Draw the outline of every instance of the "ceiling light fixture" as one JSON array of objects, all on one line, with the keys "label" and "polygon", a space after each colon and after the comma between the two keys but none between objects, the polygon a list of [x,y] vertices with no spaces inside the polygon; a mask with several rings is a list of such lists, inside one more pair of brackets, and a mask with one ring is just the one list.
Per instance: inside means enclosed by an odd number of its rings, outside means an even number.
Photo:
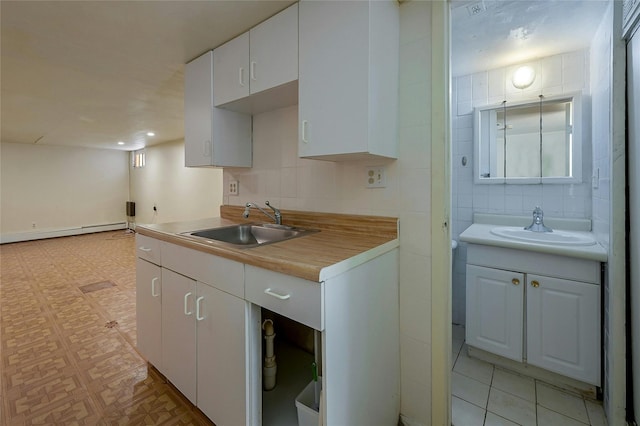
[{"label": "ceiling light fixture", "polygon": [[155,133],[153,132],[147,132],[147,136],[151,136],[149,137],[155,136]]},{"label": "ceiling light fixture", "polygon": [[125,142],[122,141],[118,141],[117,144],[120,145],[125,145]]},{"label": "ceiling light fixture", "polygon": [[521,66],[514,71],[512,78],[512,83],[515,88],[520,89],[525,89],[531,86],[535,79],[536,75],[535,71],[532,67],[528,66]]}]

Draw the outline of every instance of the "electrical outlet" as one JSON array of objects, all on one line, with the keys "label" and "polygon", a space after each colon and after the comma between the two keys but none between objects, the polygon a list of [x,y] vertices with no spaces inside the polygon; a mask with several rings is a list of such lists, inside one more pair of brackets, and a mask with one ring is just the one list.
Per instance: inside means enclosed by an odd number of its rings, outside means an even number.
[{"label": "electrical outlet", "polygon": [[366,170],[367,188],[382,188],[386,187],[386,181],[385,166],[373,166],[371,167],[367,167]]},{"label": "electrical outlet", "polygon": [[32,228],[36,228],[37,227],[35,222],[32,222]]},{"label": "electrical outlet", "polygon": [[229,181],[228,191],[228,195],[238,195],[239,193],[239,182],[234,180],[235,181]]}]

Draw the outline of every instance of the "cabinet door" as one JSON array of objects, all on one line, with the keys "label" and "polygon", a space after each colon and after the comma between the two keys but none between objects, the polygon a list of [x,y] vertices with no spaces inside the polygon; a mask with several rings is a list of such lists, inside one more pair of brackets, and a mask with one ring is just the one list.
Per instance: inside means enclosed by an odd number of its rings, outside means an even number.
[{"label": "cabinet door", "polygon": [[212,77],[213,73],[212,60],[212,52],[208,52],[185,65],[184,114],[185,149],[185,166],[207,166],[212,164],[212,95]]},{"label": "cabinet door", "polygon": [[467,318],[466,333],[467,344],[521,362],[523,353],[523,320],[524,274],[472,265],[467,265],[466,298],[466,314]]},{"label": "cabinet door", "polygon": [[189,167],[215,166],[242,167],[252,167],[252,144],[251,115],[235,112],[213,107],[213,52],[209,52],[187,64],[185,68],[185,95],[184,99],[185,127],[185,165]]},{"label": "cabinet door", "polygon": [[196,281],[164,268],[162,272],[163,291],[162,310],[162,355],[163,367],[161,371],[178,390],[193,403],[196,404],[196,327],[195,323],[196,297]]},{"label": "cabinet door", "polygon": [[147,360],[150,363],[160,370],[162,370],[162,352],[161,317],[162,313],[161,292],[162,291],[161,268],[154,264],[137,257],[136,264],[136,316],[137,338],[137,347],[140,352]]},{"label": "cabinet door", "polygon": [[534,365],[595,385],[600,386],[600,286],[586,283],[533,275],[527,275],[527,363]]},{"label": "cabinet door", "polygon": [[197,405],[216,425],[225,426],[246,425],[248,418],[247,399],[248,385],[248,362],[247,325],[248,305],[244,300],[204,284],[198,282],[197,315]]},{"label": "cabinet door", "polygon": [[368,77],[369,55],[369,1],[305,1],[299,3],[299,157],[367,151],[368,123],[369,81]]},{"label": "cabinet door", "polygon": [[239,36],[213,50],[213,93],[214,105],[217,106],[248,96],[250,92],[249,69],[249,46],[250,40],[249,33],[247,32]]},{"label": "cabinet door", "polygon": [[288,8],[250,30],[250,89],[251,95],[298,79],[298,5],[294,4]]}]

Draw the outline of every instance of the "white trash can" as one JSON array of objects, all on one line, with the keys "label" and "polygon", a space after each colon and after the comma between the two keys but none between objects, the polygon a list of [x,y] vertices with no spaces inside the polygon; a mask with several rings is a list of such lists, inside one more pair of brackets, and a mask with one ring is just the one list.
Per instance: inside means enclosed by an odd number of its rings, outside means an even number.
[{"label": "white trash can", "polygon": [[[319,415],[318,408],[314,408],[315,402],[315,392],[314,388],[315,382],[311,381],[296,398],[295,402],[297,410],[298,422],[298,426],[318,426],[319,422]],[[318,381],[321,389],[321,377],[319,377]]]}]

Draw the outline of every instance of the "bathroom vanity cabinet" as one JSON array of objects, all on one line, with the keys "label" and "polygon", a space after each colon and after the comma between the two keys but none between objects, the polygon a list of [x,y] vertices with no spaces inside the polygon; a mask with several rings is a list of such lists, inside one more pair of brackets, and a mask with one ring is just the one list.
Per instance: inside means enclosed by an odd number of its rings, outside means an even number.
[{"label": "bathroom vanity cabinet", "polygon": [[[320,411],[325,425],[344,424],[397,424],[399,413],[398,248],[384,249],[366,261],[342,265],[317,282],[233,260],[170,242],[138,234],[136,240],[139,267],[137,277],[138,301],[138,338],[140,351],[160,372],[217,425],[267,425],[266,407],[262,406],[262,355],[261,311],[268,310],[319,332],[321,347],[317,357],[322,370],[323,404]],[[311,381],[311,364],[304,361],[303,384]],[[295,395],[281,404],[295,414]],[[287,363],[278,366],[279,372],[292,368]]]},{"label": "bathroom vanity cabinet", "polygon": [[467,313],[466,342],[470,346],[526,364],[538,367],[596,386],[600,386],[600,320],[600,262],[596,261],[474,244],[469,244],[467,254],[466,308]]}]

